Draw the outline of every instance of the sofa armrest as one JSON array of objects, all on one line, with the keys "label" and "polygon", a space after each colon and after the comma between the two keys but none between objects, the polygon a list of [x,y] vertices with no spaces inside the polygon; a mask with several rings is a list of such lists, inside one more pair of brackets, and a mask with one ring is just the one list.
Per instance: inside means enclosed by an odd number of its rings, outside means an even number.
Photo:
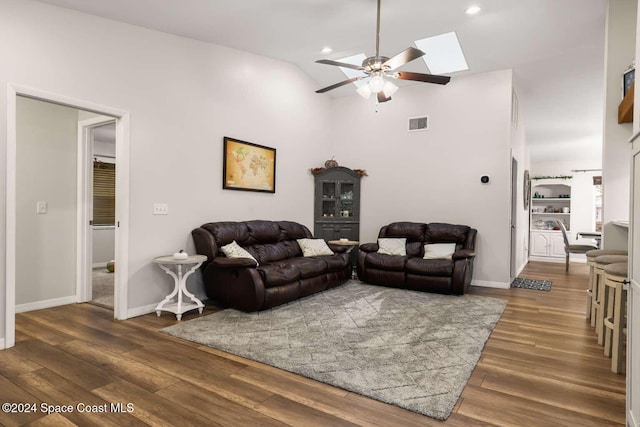
[{"label": "sofa armrest", "polygon": [[216,268],[228,269],[237,268],[253,268],[257,267],[257,262],[250,258],[235,258],[217,257],[213,259],[212,264]]},{"label": "sofa armrest", "polygon": [[452,258],[455,262],[455,260],[466,259],[474,258],[476,253],[472,250],[468,249],[462,249],[457,251],[452,255]]},{"label": "sofa armrest", "polygon": [[376,243],[365,243],[359,246],[359,250],[365,252],[377,252],[379,248],[378,244]]},{"label": "sofa armrest", "polygon": [[338,245],[332,244],[327,242],[328,247],[335,253],[346,253],[350,247],[342,245]]}]

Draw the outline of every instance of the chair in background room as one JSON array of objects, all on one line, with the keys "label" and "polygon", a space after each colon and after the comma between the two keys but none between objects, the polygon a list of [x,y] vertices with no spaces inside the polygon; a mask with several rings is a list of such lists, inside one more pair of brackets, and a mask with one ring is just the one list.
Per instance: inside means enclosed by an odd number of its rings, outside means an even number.
[{"label": "chair in background room", "polygon": [[598,249],[598,246],[595,244],[570,244],[568,238],[567,231],[565,227],[563,222],[558,220],[557,222],[562,232],[565,246],[566,262],[566,271],[569,272],[569,261],[570,253],[581,254],[585,254],[589,251]]}]

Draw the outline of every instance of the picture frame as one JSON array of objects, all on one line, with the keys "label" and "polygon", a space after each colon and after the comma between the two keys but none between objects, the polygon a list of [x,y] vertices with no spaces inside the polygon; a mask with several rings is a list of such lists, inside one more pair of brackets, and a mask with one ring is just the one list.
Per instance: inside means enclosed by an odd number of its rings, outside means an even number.
[{"label": "picture frame", "polygon": [[275,193],[276,187],[276,149],[225,136],[223,146],[223,189],[231,190]]},{"label": "picture frame", "polygon": [[623,99],[625,95],[626,96],[631,87],[635,80],[635,68],[630,68],[623,73]]}]

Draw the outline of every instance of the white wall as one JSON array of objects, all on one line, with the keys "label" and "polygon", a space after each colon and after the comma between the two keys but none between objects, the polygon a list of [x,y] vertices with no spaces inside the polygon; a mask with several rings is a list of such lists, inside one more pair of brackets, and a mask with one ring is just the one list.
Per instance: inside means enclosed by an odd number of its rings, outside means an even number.
[{"label": "white wall", "polygon": [[[74,109],[21,97],[17,99],[17,150],[16,185],[18,189],[16,197],[17,210],[16,223],[16,305],[22,305],[75,296],[76,263],[76,195],[77,129],[78,111]],[[47,212],[43,214],[36,213],[36,204],[39,200],[47,203]]]},{"label": "white wall", "polygon": [[[129,310],[156,305],[172,288],[170,278],[150,262],[154,257],[174,252],[178,248],[193,249],[190,231],[204,222],[234,219],[289,219],[313,226],[313,177],[306,172],[326,157],[329,99],[314,93],[317,85],[293,65],[244,52],[153,31],[31,1],[0,0],[0,56],[4,59],[0,71],[0,128],[6,129],[6,83],[13,83],[127,111],[130,115],[130,177]],[[277,193],[269,194],[222,190],[222,140],[225,135],[277,148]],[[0,163],[0,187],[1,237],[4,242],[4,188],[5,160]],[[4,267],[2,263],[0,274],[0,320],[4,332]],[[153,202],[168,202],[169,216],[152,216]],[[6,135],[2,132],[0,138],[0,153],[5,153]],[[4,263],[4,252],[2,248],[0,259]]]},{"label": "white wall", "polygon": [[[632,123],[621,124],[617,123],[618,106],[622,98],[621,80],[622,74],[632,62],[635,56],[635,45],[637,0],[611,0],[608,7],[605,46],[605,92],[603,162],[603,224],[615,220],[629,220],[629,183],[630,169],[629,162],[630,146],[628,142],[632,132]],[[606,229],[603,238],[606,246]]]},{"label": "white wall", "polygon": [[526,142],[524,113],[520,108],[515,85],[513,89],[515,98],[513,100],[511,120],[510,143],[512,157],[518,162],[516,205],[516,217],[514,222],[516,226],[515,235],[516,239],[515,252],[515,275],[519,275],[526,265],[528,261],[529,231],[529,209],[525,209],[524,204],[524,174],[525,170],[530,170],[530,162],[529,153]]},{"label": "white wall", "polygon": [[93,267],[105,266],[109,261],[114,259],[115,251],[115,228],[110,226],[99,226],[93,228],[92,248],[92,256]]},{"label": "white wall", "polygon": [[[377,114],[373,104],[356,95],[335,99],[332,105],[332,134],[327,156],[335,155],[340,165],[367,170],[369,176],[362,178],[360,241],[375,241],[381,226],[396,221],[445,222],[469,225],[478,229],[477,252],[474,274],[474,284],[506,285],[509,281],[510,239],[509,235],[510,187],[510,125],[512,82],[511,70],[453,78],[447,86],[420,84],[401,87],[388,105],[382,104]],[[427,114],[430,119],[430,130],[422,132],[407,132],[408,118]],[[480,184],[480,176],[489,174],[492,180],[487,185]]]}]

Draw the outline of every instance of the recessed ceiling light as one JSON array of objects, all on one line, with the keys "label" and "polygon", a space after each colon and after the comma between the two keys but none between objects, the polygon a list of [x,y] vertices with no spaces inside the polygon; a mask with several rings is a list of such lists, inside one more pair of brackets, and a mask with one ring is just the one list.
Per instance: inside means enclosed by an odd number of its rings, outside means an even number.
[{"label": "recessed ceiling light", "polygon": [[321,49],[321,52],[325,54],[331,53],[333,49],[330,47],[326,46]]},{"label": "recessed ceiling light", "polygon": [[477,6],[472,6],[467,9],[466,8],[466,13],[470,15],[474,15],[479,13],[481,10],[481,8]]}]

